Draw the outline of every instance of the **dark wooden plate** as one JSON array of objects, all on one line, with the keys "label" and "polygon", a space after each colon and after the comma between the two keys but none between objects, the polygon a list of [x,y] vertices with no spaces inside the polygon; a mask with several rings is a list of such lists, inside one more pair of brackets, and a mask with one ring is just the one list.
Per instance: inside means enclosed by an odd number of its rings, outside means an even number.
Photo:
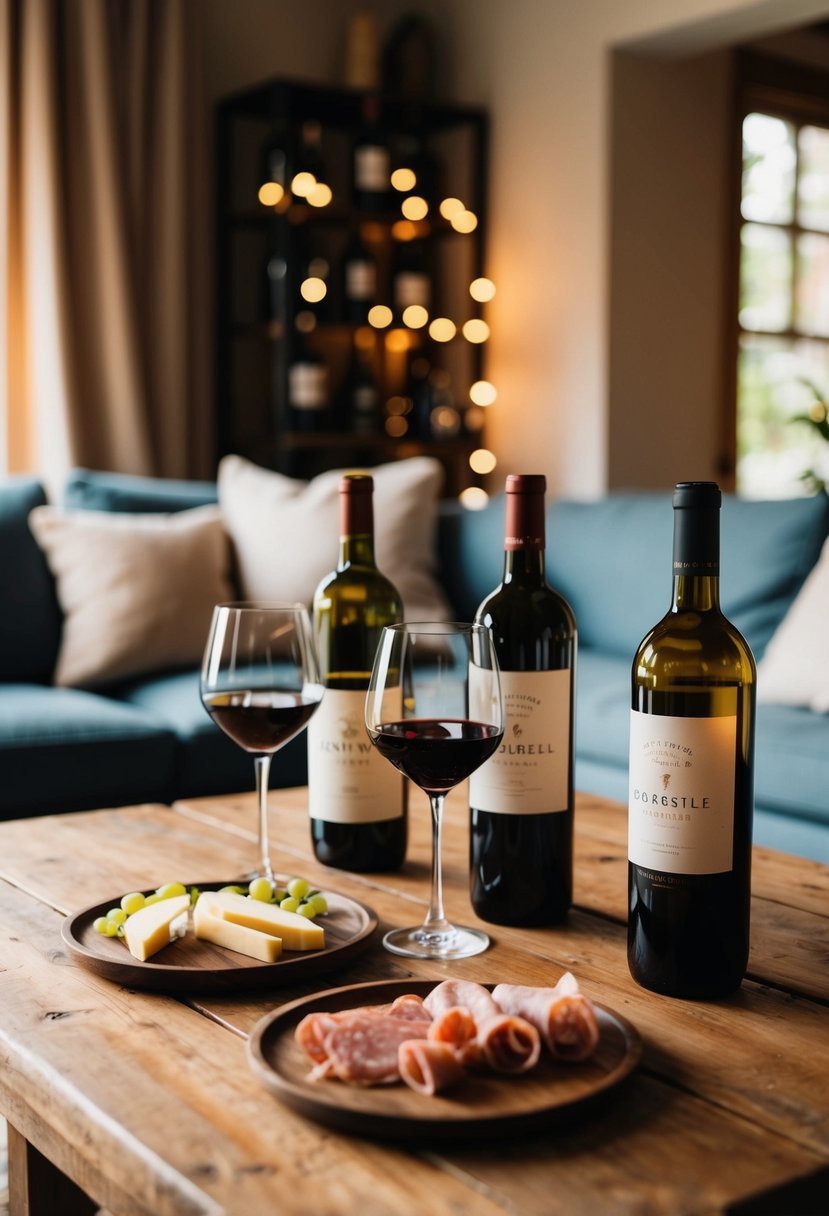
[{"label": "dark wooden plate", "polygon": [[591,1060],[578,1064],[558,1064],[545,1055],[532,1072],[518,1078],[471,1072],[444,1094],[431,1097],[417,1093],[403,1084],[367,1088],[347,1085],[336,1080],[308,1081],[310,1061],[294,1040],[294,1028],[307,1013],[320,1010],[338,1011],[362,1005],[386,1003],[407,992],[425,996],[439,981],[408,980],[350,985],[297,1000],[270,1013],[255,1026],[248,1041],[248,1059],[255,1074],[279,1100],[308,1117],[335,1129],[385,1139],[417,1140],[474,1139],[546,1126],[560,1116],[572,1117],[619,1085],[637,1067],[643,1046],[635,1026],[609,1008],[595,1004],[601,1035],[598,1050]]},{"label": "dark wooden plate", "polygon": [[[318,920],[325,931],[326,945],[323,950],[308,952],[285,951],[277,962],[265,963],[198,939],[190,932],[145,962],[134,959],[121,939],[104,937],[93,928],[93,921],[119,903],[119,895],[79,911],[65,920],[61,932],[64,944],[80,964],[99,975],[129,987],[162,991],[214,992],[258,988],[287,984],[345,963],[365,948],[378,924],[377,916],[372,909],[347,896],[325,889],[330,911]],[[226,883],[191,883],[201,890],[216,890]]]}]

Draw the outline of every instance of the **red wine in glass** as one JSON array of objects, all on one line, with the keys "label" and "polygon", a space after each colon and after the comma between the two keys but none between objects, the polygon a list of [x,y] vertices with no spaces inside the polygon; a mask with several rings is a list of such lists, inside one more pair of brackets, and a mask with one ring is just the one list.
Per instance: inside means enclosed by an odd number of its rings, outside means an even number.
[{"label": "red wine in glass", "polygon": [[307,725],[319,702],[306,696],[301,692],[274,689],[270,690],[241,690],[204,695],[203,702],[210,716],[230,738],[246,751],[253,753],[273,753]]},{"label": "red wine in glass", "polygon": [[428,794],[445,793],[464,780],[496,750],[503,734],[495,726],[467,720],[410,719],[402,721],[381,724],[379,730],[369,732],[373,743],[381,754]]}]

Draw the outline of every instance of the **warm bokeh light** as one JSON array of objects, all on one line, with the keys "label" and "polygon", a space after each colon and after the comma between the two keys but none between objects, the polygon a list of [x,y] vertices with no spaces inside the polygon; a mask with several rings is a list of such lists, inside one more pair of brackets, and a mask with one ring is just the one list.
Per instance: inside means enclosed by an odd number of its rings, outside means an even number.
[{"label": "warm bokeh light", "polygon": [[386,432],[390,437],[397,438],[402,437],[409,430],[409,425],[405,417],[399,415],[391,416],[386,419],[384,428]]},{"label": "warm bokeh light", "polygon": [[427,201],[421,197],[416,195],[412,195],[404,200],[401,206],[401,212],[409,220],[416,221],[424,219],[427,214],[429,209]]},{"label": "warm bokeh light", "polygon": [[392,235],[395,240],[402,242],[408,242],[426,234],[428,231],[428,224],[407,219],[402,219],[395,222],[392,226]]},{"label": "warm bokeh light", "polygon": [[332,200],[333,194],[331,189],[327,184],[320,182],[316,182],[307,195],[307,202],[312,206],[319,208],[327,206]]},{"label": "warm bokeh light", "polygon": [[476,215],[471,211],[465,209],[453,214],[450,219],[451,226],[457,231],[461,233],[470,233],[477,227],[478,219]]},{"label": "warm bokeh light", "polygon": [[464,413],[464,424],[468,432],[477,432],[482,430],[485,424],[485,411],[482,407],[473,405],[467,408]]},{"label": "warm bokeh light", "polygon": [[370,310],[368,314],[368,320],[370,325],[375,328],[385,328],[390,325],[393,319],[392,309],[384,305],[375,305]]},{"label": "warm bokeh light", "polygon": [[440,406],[433,410],[430,416],[430,423],[432,430],[436,435],[453,436],[459,432],[461,424],[461,418],[459,413],[453,406]]},{"label": "warm bokeh light", "polygon": [[429,316],[427,309],[420,305],[410,305],[405,308],[402,314],[403,323],[410,328],[416,329],[421,328],[427,324]]},{"label": "warm bokeh light", "polygon": [[493,404],[497,398],[497,391],[494,385],[490,382],[486,380],[479,380],[472,384],[469,391],[469,398],[476,405],[485,407]]},{"label": "warm bokeh light", "polygon": [[439,207],[440,212],[443,217],[451,222],[453,216],[466,210],[465,206],[461,200],[453,197],[449,197],[442,200]]},{"label": "warm bokeh light", "polygon": [[488,324],[481,319],[473,318],[464,323],[462,328],[463,336],[471,343],[479,344],[484,342],[490,337],[490,330]]},{"label": "warm bokeh light", "polygon": [[313,312],[309,310],[301,310],[296,314],[295,321],[295,327],[299,333],[307,334],[313,331],[317,324],[317,320]]},{"label": "warm bokeh light", "polygon": [[327,293],[327,287],[323,279],[316,277],[309,277],[304,280],[300,287],[300,293],[303,299],[309,303],[318,303],[323,299]]},{"label": "warm bokeh light", "polygon": [[389,416],[402,416],[409,413],[412,408],[412,400],[408,397],[397,395],[388,399],[386,403],[386,410]]},{"label": "warm bokeh light", "polygon": [[401,352],[408,351],[410,344],[410,336],[404,329],[396,328],[389,331],[385,336],[385,341],[386,349],[390,351]]},{"label": "warm bokeh light", "polygon": [[485,277],[480,277],[473,280],[469,287],[469,293],[472,298],[479,302],[487,302],[493,299],[496,293],[496,289],[494,283],[489,279]]},{"label": "warm bokeh light", "polygon": [[476,473],[483,475],[491,473],[495,468],[497,464],[497,459],[491,450],[484,448],[479,448],[471,453],[469,459],[469,466]]},{"label": "warm bokeh light", "polygon": [[401,192],[406,192],[412,190],[416,184],[416,173],[410,168],[401,167],[392,172],[390,180],[393,188]]},{"label": "warm bokeh light", "polygon": [[376,342],[376,336],[370,327],[366,326],[361,326],[354,332],[354,344],[360,351],[365,353],[374,349]]},{"label": "warm bokeh light", "polygon": [[291,189],[295,195],[305,199],[316,184],[316,178],[312,173],[305,171],[301,171],[294,176],[291,182]]},{"label": "warm bokeh light", "polygon": [[471,486],[464,489],[459,496],[459,500],[466,509],[473,510],[481,510],[485,508],[489,501],[489,495],[482,487]]},{"label": "warm bokeh light", "polygon": [[270,181],[262,184],[258,192],[258,197],[261,204],[268,207],[272,207],[277,205],[282,201],[285,192],[283,187],[278,183]]},{"label": "warm bokeh light", "polygon": [[452,340],[455,336],[457,329],[455,323],[448,318],[442,317],[433,319],[429,327],[429,333],[433,340],[440,342],[447,342]]}]

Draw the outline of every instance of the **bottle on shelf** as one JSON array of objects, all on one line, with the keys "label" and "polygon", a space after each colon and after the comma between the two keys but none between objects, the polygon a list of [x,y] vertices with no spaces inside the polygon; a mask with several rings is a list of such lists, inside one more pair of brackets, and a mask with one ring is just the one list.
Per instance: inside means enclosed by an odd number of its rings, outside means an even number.
[{"label": "bottle on shelf", "polygon": [[642,641],[633,661],[630,733],[628,962],[633,979],[650,990],[677,997],[707,998],[728,994],[740,985],[748,960],[756,668],[747,643],[719,608],[719,536],[720,488],[713,482],[680,482],[674,491],[673,594],[670,610]]},{"label": "bottle on shelf", "polygon": [[358,226],[356,227],[350,237],[343,256],[343,304],[346,321],[354,325],[366,325],[369,309],[376,303],[377,297],[378,275],[377,259],[364,240]]},{"label": "bottle on shelf", "polygon": [[478,916],[491,923],[522,926],[552,925],[563,920],[572,902],[574,673],[577,647],[576,618],[565,600],[545,580],[545,476],[523,474],[506,477],[505,556],[502,583],[481,604],[474,619],[490,627],[501,670],[506,722],[503,744],[497,753],[470,778],[470,885],[472,906]]},{"label": "bottle on shelf", "polygon": [[422,240],[396,241],[393,252],[392,279],[392,294],[393,310],[397,319],[401,320],[406,309],[410,306],[418,306],[429,311],[431,304],[431,280],[428,272],[426,254]]},{"label": "bottle on shelf", "polygon": [[385,210],[389,202],[390,167],[390,151],[387,137],[381,122],[380,102],[376,94],[370,93],[364,97],[362,111],[362,124],[355,137],[353,149],[353,201],[356,208],[364,212],[376,212]]},{"label": "bottle on shelf", "polygon": [[371,363],[371,351],[362,352],[356,340],[352,344],[348,367],[338,394],[338,423],[340,428],[364,435],[372,435],[378,432],[380,424],[380,388]]},{"label": "bottle on shelf", "polygon": [[322,149],[322,126],[317,120],[307,120],[302,124],[300,146],[290,183],[291,191],[295,197],[316,207],[324,206],[331,201],[332,193],[328,184]]},{"label": "bottle on shelf", "polygon": [[329,406],[329,378],[327,364],[319,351],[315,349],[301,329],[296,329],[287,378],[288,403],[290,411],[290,422],[295,430],[304,432],[323,431],[328,424]]},{"label": "bottle on shelf", "polygon": [[278,123],[273,129],[263,151],[258,192],[259,201],[264,206],[283,212],[290,203],[290,179],[291,143],[287,127],[284,123]]},{"label": "bottle on shelf", "polygon": [[299,230],[296,241],[298,256],[297,262],[295,306],[298,314],[303,314],[303,324],[307,332],[312,318],[314,324],[331,320],[331,264],[326,252],[318,245],[318,236],[311,225],[303,225]]},{"label": "bottle on shelf", "polygon": [[309,805],[312,843],[319,862],[351,871],[372,872],[397,869],[404,860],[407,841],[407,797],[404,779],[372,748],[364,726],[364,703],[374,657],[382,628],[402,620],[402,604],[395,588],[377,569],[374,552],[373,479],[369,474],[352,473],[340,481],[340,541],[337,568],[318,585],[313,602],[313,618],[326,692],[308,735]]},{"label": "bottle on shelf", "polygon": [[410,133],[405,133],[396,141],[390,178],[395,202],[401,201],[406,197],[415,195],[424,199],[431,209],[437,205],[439,196],[439,169],[437,160],[423,138]]}]

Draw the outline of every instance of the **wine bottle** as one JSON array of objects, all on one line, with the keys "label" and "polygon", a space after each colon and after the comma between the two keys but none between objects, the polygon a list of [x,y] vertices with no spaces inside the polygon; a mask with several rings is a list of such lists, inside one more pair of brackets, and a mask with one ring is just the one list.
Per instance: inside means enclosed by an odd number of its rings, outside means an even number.
[{"label": "wine bottle", "polygon": [[355,342],[352,346],[349,364],[338,395],[338,416],[341,427],[359,434],[373,434],[379,429],[380,388],[371,366],[371,350],[364,356]]},{"label": "wine bottle", "polygon": [[[340,549],[336,570],[322,580],[314,595],[313,617],[326,691],[308,732],[309,805],[312,841],[316,857],[323,864],[360,872],[396,870],[404,860],[407,841],[407,797],[404,779],[372,746],[364,725],[364,703],[374,657],[382,628],[402,620],[402,605],[396,589],[378,570],[374,558],[373,479],[369,474],[345,474],[340,483]],[[391,719],[402,716],[402,705],[389,707]]]},{"label": "wine bottle", "polygon": [[345,318],[349,323],[356,325],[366,325],[369,310],[376,301],[377,291],[377,260],[362,238],[360,231],[356,228],[347,244],[343,259],[343,294]]},{"label": "wine bottle", "polygon": [[429,310],[431,302],[431,281],[428,273],[423,242],[418,240],[396,242],[393,256],[392,285],[393,307],[399,320],[408,306],[419,306]]},{"label": "wine bottle", "polygon": [[297,331],[288,370],[288,402],[294,427],[300,431],[315,431],[324,429],[328,420],[329,398],[328,369],[324,359],[301,331]]},{"label": "wine bottle", "polygon": [[569,604],[545,581],[544,475],[509,475],[506,484],[504,580],[480,606],[475,619],[490,628],[501,669],[506,718],[504,740],[498,752],[470,778],[470,881],[472,906],[479,917],[496,924],[527,926],[555,924],[565,917],[572,901],[574,672],[577,646],[576,622]]},{"label": "wine bottle", "polygon": [[701,998],[723,995],[738,987],[746,969],[749,944],[750,867],[753,806],[753,743],[756,669],[749,646],[719,608],[719,486],[710,482],[679,482],[674,492],[673,595],[670,611],[644,638],[633,661],[630,733],[628,962],[633,979],[646,988],[671,996]]},{"label": "wine bottle", "polygon": [[367,94],[363,102],[363,122],[355,137],[353,152],[353,201],[357,209],[366,212],[382,211],[387,207],[389,199],[390,167],[390,154],[388,142],[380,120],[380,103],[376,94]]}]

